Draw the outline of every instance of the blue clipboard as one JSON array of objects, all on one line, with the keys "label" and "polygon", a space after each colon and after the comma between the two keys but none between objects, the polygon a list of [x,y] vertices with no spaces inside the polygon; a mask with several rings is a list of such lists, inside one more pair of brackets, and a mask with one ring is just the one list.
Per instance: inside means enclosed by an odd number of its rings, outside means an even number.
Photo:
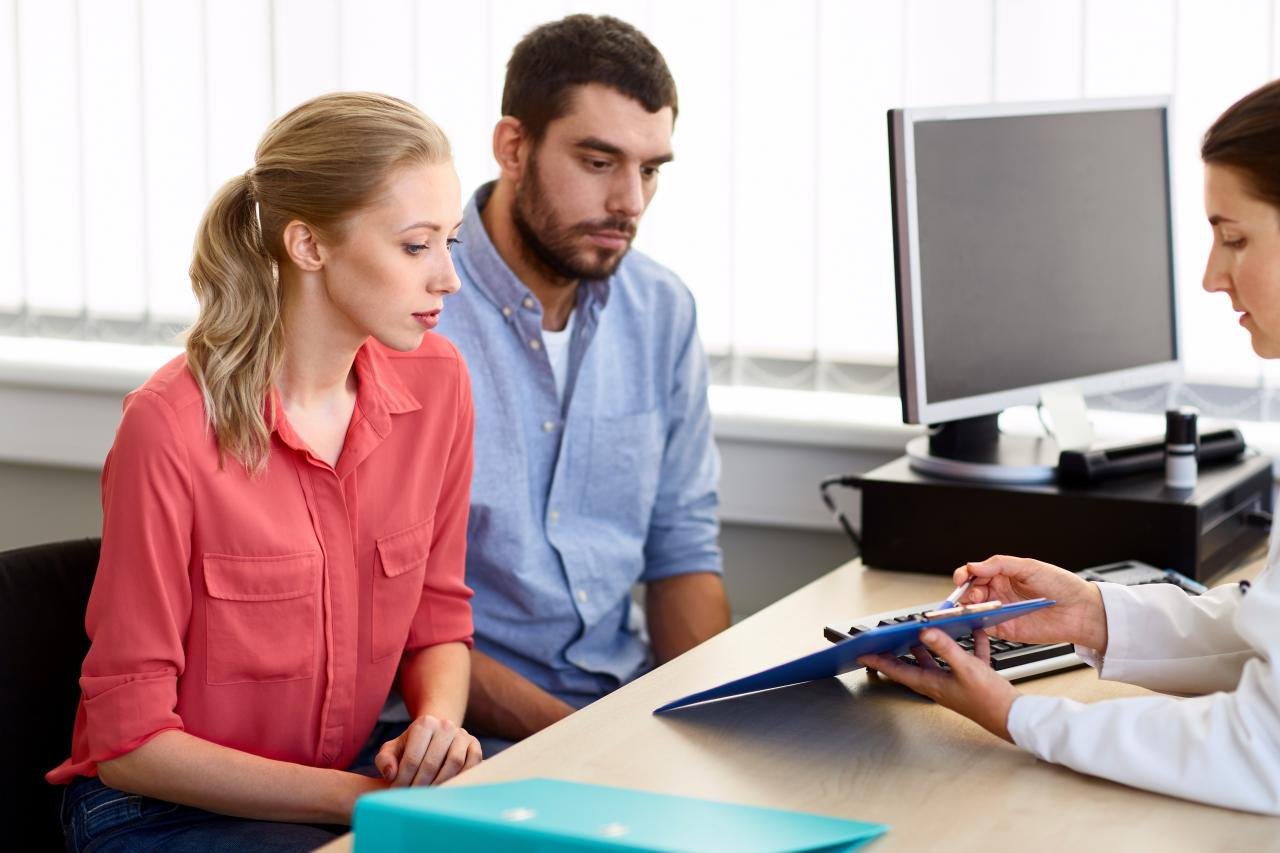
[{"label": "blue clipboard", "polygon": [[860,668],[857,659],[866,654],[889,653],[895,655],[907,654],[913,646],[918,645],[920,632],[927,628],[937,628],[954,638],[969,634],[978,628],[986,628],[1042,608],[1056,604],[1055,600],[1039,598],[1006,605],[996,609],[901,623],[869,630],[824,649],[753,674],[672,701],[656,709],[654,713],[659,714],[698,703],[835,676]]}]

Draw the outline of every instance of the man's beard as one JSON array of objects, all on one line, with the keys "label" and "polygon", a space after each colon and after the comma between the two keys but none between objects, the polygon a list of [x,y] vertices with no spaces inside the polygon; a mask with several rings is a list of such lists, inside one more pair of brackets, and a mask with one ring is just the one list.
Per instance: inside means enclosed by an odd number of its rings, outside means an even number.
[{"label": "man's beard", "polygon": [[513,222],[527,249],[534,259],[556,276],[571,280],[602,280],[610,277],[626,255],[630,245],[618,252],[593,247],[584,251],[577,248],[579,239],[584,235],[600,231],[613,231],[625,235],[630,241],[635,235],[635,223],[629,219],[611,218],[582,222],[572,226],[561,225],[550,205],[540,175],[536,158],[531,157],[526,177],[516,189],[516,196],[512,211]]}]

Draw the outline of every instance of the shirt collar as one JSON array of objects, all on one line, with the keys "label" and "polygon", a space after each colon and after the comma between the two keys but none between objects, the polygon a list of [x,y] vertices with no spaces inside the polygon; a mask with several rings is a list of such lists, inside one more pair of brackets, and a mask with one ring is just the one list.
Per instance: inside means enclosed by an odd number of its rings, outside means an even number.
[{"label": "shirt collar", "polygon": [[[492,242],[480,213],[491,197],[496,182],[489,182],[476,189],[465,210],[460,235],[462,243],[456,257],[469,274],[468,286],[473,286],[510,320],[526,298],[536,299],[532,292],[507,265]],[[610,287],[609,280],[588,280],[580,283],[578,306],[589,307],[594,302],[602,308],[607,302]]]},{"label": "shirt collar", "polygon": [[[421,410],[422,406],[403,381],[392,365],[383,346],[370,338],[357,351],[354,362],[357,379],[356,412],[368,421],[380,438],[385,438],[391,430],[391,415]],[[272,385],[267,403],[268,423],[273,432],[277,433],[286,444],[296,449],[305,449],[306,445],[295,432],[285,416],[277,387]]]},{"label": "shirt collar", "polygon": [[422,405],[405,384],[399,374],[391,364],[386,349],[371,338],[357,352],[354,364],[358,381],[356,406],[370,421],[379,435],[385,438],[391,428],[390,415],[420,410]]}]

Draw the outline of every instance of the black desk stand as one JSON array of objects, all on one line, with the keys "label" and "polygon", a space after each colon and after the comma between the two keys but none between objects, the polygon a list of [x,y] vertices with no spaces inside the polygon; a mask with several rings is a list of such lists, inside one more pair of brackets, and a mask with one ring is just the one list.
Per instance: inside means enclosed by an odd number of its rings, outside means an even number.
[{"label": "black desk stand", "polygon": [[861,497],[863,562],[874,568],[948,574],[962,563],[1000,554],[1034,557],[1073,570],[1125,559],[1137,559],[1162,568],[1172,568],[1200,581],[1211,579],[1254,550],[1268,536],[1261,512],[1271,512],[1273,483],[1271,458],[1248,454],[1237,460],[1202,469],[1195,489],[1188,491],[1166,489],[1162,475],[1141,473],[1079,488],[1059,485],[1005,486],[928,477],[911,470],[905,456],[856,478]]}]

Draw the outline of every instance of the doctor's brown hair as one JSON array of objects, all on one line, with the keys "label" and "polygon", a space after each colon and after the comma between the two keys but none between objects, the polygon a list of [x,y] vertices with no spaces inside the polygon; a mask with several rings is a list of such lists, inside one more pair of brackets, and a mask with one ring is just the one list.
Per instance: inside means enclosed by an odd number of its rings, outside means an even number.
[{"label": "doctor's brown hair", "polygon": [[1232,168],[1242,175],[1247,191],[1280,210],[1280,80],[1275,80],[1246,95],[1231,106],[1213,123],[1203,138],[1201,152],[1202,162]]},{"label": "doctor's brown hair", "polygon": [[432,121],[407,102],[379,94],[353,92],[324,95],[301,104],[271,124],[258,144],[253,168],[225,183],[210,202],[197,231],[189,277],[199,304],[198,318],[186,333],[187,364],[202,390],[207,417],[216,437],[220,460],[230,454],[253,476],[265,469],[271,441],[269,394],[283,359],[283,336],[278,268],[288,260],[281,235],[291,221],[305,222],[321,239],[341,243],[348,218],[373,202],[391,173],[404,166],[442,163],[452,158],[447,138]]}]

